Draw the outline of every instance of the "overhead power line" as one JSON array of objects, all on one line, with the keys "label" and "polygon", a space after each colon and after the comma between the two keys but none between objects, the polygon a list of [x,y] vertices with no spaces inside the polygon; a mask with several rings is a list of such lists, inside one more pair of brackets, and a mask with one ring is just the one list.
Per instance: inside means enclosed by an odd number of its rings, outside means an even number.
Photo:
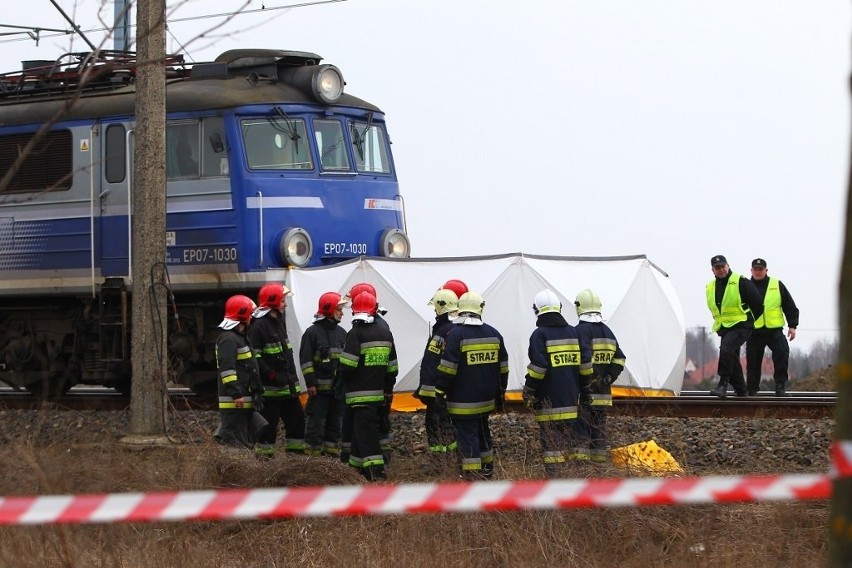
[{"label": "overhead power line", "polygon": [[[309,2],[304,2],[280,6],[268,6],[263,5],[257,9],[201,15],[170,19],[165,22],[168,24],[179,23],[214,18],[231,18],[243,15],[312,6],[344,2],[348,0],[316,0]],[[31,27],[0,24],[0,27],[20,29],[30,31],[14,32],[7,34],[0,33],[0,36],[15,34],[21,34],[26,36],[6,39],[0,39],[0,43],[9,43],[33,40],[37,41],[48,38],[59,37],[76,33],[73,29],[65,30],[53,29],[35,26]],[[84,33],[92,33],[112,31],[113,27],[103,27],[84,30],[80,30]],[[53,33],[43,34],[44,30]],[[136,28],[135,24],[129,27]]]}]

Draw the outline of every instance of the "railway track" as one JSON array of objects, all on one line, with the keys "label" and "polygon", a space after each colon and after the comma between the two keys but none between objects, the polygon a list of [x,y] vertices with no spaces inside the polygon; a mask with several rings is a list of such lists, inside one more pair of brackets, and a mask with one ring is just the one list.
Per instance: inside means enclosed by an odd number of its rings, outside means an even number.
[{"label": "railway track", "polygon": [[[679,397],[628,397],[615,399],[612,414],[616,416],[656,417],[750,418],[811,419],[833,417],[837,394],[833,392],[790,392],[791,396],[782,398],[775,397],[773,392],[765,391],[755,397],[718,399],[705,391],[683,391]],[[54,401],[42,401],[25,392],[16,391],[7,387],[0,387],[0,410],[25,409],[56,410],[123,410],[129,407],[130,398],[108,388],[94,388],[76,387],[62,398]],[[198,397],[190,389],[170,389],[169,394],[170,403],[175,410],[216,410],[216,400]],[[509,403],[508,408],[517,411],[525,411],[522,405]]]}]

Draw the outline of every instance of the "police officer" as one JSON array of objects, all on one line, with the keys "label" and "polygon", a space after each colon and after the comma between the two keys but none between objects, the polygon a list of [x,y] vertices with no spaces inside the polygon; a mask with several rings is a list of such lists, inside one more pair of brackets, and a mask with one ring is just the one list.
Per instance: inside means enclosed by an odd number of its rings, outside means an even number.
[{"label": "police officer", "polygon": [[[753,333],[746,343],[747,375],[747,386],[749,395],[755,396],[759,389],[765,348],[770,347],[774,369],[775,393],[778,397],[787,397],[786,386],[788,378],[789,347],[788,340],[795,339],[799,318],[799,311],[789,291],[779,279],[769,278],[765,259],[757,258],[752,261],[751,280],[763,300],[764,314],[755,320]],[[788,328],[786,338],[783,330],[785,317]]]},{"label": "police officer", "polygon": [[220,444],[239,448],[250,448],[268,424],[256,411],[262,392],[258,368],[252,348],[246,336],[253,312],[256,306],[251,299],[243,295],[236,295],[228,299],[225,305],[224,318],[218,327],[222,330],[216,340],[215,350],[218,372],[218,406],[220,413],[220,425],[214,436]]},{"label": "police officer", "polygon": [[536,328],[530,336],[528,352],[529,362],[523,390],[524,405],[533,410],[539,430],[545,474],[549,477],[558,477],[566,462],[566,456],[572,447],[573,427],[578,415],[578,402],[580,394],[581,375],[588,375],[592,372],[591,353],[587,345],[581,344],[576,330],[561,315],[562,303],[552,290],[546,289],[536,294],[533,304],[533,311],[537,317]]},{"label": "police officer", "polygon": [[246,334],[254,349],[262,382],[264,386],[262,415],[270,425],[259,441],[260,452],[268,457],[274,456],[279,422],[283,422],[285,431],[285,448],[287,452],[303,453],[305,449],[305,418],[299,395],[301,389],[296,372],[293,350],[287,334],[284,316],[287,296],[291,294],[290,290],[281,283],[267,283],[258,292],[258,307],[254,314],[255,319]]},{"label": "police officer", "polygon": [[343,391],[338,378],[339,357],[346,339],[346,331],[339,326],[343,313],[343,308],[349,303],[336,292],[326,292],[318,299],[318,309],[312,325],[306,329],[302,337],[300,349],[300,362],[309,397],[305,410],[307,420],[306,435],[306,452],[311,455],[339,456],[340,433],[343,410]]},{"label": "police officer", "polygon": [[352,435],[349,465],[361,472],[369,482],[386,478],[385,463],[380,442],[380,420],[385,408],[390,404],[398,370],[395,346],[391,332],[376,322],[377,304],[375,297],[368,292],[361,292],[352,300],[353,328],[347,333],[345,345],[340,357],[340,374],[345,394],[345,402],[352,416]]},{"label": "police officer", "polygon": [[749,280],[730,270],[725,255],[716,255],[711,258],[711,265],[714,278],[706,287],[706,301],[714,320],[712,330],[721,337],[718,366],[719,384],[710,393],[721,398],[726,398],[728,385],[732,385],[737,396],[748,396],[747,389],[740,360],[740,349],[752,334],[755,320],[763,315],[763,303],[754,286]]},{"label": "police officer", "polygon": [[446,336],[452,326],[452,321],[458,314],[458,298],[453,290],[441,288],[436,292],[427,304],[433,306],[436,315],[431,335],[426,345],[420,367],[420,383],[414,395],[426,406],[425,419],[425,427],[432,468],[437,470],[448,452],[456,451],[456,444],[453,439],[453,427],[445,410],[435,404],[435,387],[439,366],[446,341]]},{"label": "police officer", "polygon": [[602,304],[598,295],[589,288],[580,292],[575,299],[575,305],[579,321],[576,329],[582,346],[590,346],[593,373],[584,378],[584,393],[581,403],[580,417],[576,424],[578,445],[573,455],[580,459],[586,458],[597,463],[607,462],[609,455],[609,451],[606,433],[606,416],[612,405],[611,387],[625,368],[625,356],[613,332],[602,320]]},{"label": "police officer", "polygon": [[490,478],[493,473],[493,442],[489,425],[489,416],[496,409],[502,409],[508,378],[508,356],[502,335],[494,328],[481,320],[485,302],[477,292],[466,292],[459,300],[459,314],[446,338],[446,344],[438,370],[435,403],[441,407],[445,406],[454,426],[461,460],[462,477],[469,479]]}]

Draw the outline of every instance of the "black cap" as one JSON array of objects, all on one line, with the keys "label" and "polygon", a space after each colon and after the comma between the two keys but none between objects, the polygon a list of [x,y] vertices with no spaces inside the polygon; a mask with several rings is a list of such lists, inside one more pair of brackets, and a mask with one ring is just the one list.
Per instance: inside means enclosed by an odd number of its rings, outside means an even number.
[{"label": "black cap", "polygon": [[766,268],[767,264],[765,260],[761,258],[755,258],[752,262],[752,268]]},{"label": "black cap", "polygon": [[727,260],[725,256],[723,255],[717,255],[711,258],[711,266],[714,266],[723,264],[727,264]]}]

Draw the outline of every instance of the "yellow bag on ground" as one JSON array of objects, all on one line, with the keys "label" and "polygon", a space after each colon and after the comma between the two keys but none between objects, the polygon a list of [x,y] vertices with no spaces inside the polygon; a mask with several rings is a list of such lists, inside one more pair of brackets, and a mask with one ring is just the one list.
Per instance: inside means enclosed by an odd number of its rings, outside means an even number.
[{"label": "yellow bag on ground", "polygon": [[614,465],[621,468],[642,470],[652,475],[661,476],[671,474],[681,474],[685,472],[669,452],[658,446],[654,440],[650,440],[616,448],[611,450],[611,458]]}]

